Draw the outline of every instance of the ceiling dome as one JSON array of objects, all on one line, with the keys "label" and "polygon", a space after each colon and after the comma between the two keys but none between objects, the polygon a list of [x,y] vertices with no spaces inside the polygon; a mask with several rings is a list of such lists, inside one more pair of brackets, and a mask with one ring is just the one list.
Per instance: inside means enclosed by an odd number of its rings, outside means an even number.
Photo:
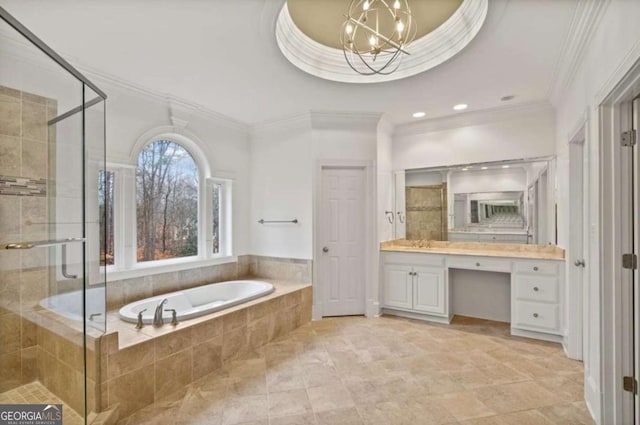
[{"label": "ceiling dome", "polygon": [[[323,0],[319,1],[299,0],[287,0],[288,11],[295,26],[306,36],[319,43],[331,48],[342,49],[340,36],[350,0]],[[410,1],[412,15],[417,23],[416,39],[420,38],[433,31],[447,21],[462,4],[462,0],[441,0],[417,1]],[[380,32],[384,34],[388,32],[386,28],[380,28]]]},{"label": "ceiling dome", "polygon": [[389,75],[361,75],[352,70],[345,61],[340,36],[349,1],[341,0],[287,0],[279,15],[276,27],[276,35],[278,46],[286,58],[297,67],[308,73],[328,80],[353,83],[372,83],[396,80],[418,74],[445,62],[466,47],[477,34],[485,21],[488,7],[488,0],[446,0],[414,1],[410,2],[413,17],[417,24],[417,32],[415,40],[404,48],[410,53],[404,58],[398,70]]}]

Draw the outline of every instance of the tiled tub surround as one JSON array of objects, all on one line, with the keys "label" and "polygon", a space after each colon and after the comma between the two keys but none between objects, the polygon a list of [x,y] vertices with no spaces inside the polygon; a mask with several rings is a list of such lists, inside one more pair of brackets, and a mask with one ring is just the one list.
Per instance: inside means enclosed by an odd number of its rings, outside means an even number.
[{"label": "tiled tub surround", "polygon": [[190,269],[174,272],[155,274],[143,277],[107,282],[107,310],[113,310],[135,301],[150,297],[206,284],[246,278],[262,278],[304,283],[311,282],[312,269],[311,260],[305,260],[247,255],[237,257],[239,261],[224,264]]},{"label": "tiled tub surround", "polygon": [[100,338],[100,358],[99,362],[100,386],[100,404],[102,411],[118,405],[120,417],[124,417],[162,398],[179,391],[198,379],[217,370],[235,360],[251,355],[269,342],[284,335],[311,320],[312,294],[311,284],[263,279],[274,285],[276,289],[272,294],[225,310],[182,322],[175,327],[168,324],[158,328],[148,325],[139,330],[135,329],[135,325],[121,321],[115,311],[109,312],[107,318],[107,334]]}]

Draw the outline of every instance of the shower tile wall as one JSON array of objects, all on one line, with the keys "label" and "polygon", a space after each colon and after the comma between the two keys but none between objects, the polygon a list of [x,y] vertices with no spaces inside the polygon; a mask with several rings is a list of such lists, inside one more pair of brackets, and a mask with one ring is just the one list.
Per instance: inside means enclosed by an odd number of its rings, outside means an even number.
[{"label": "shower tile wall", "polygon": [[447,240],[447,187],[445,183],[444,185],[422,186],[411,186],[406,188],[406,239],[413,240]]},{"label": "shower tile wall", "polygon": [[[54,100],[0,86],[0,244],[29,240],[42,240],[48,238],[48,174],[54,166],[48,159],[49,148],[55,144],[55,134],[49,135],[47,121],[57,114],[57,106]],[[48,293],[49,275],[47,249],[39,250],[16,251],[0,250],[0,366],[0,392],[34,381],[39,377],[38,360],[39,350],[36,325],[25,318]]]}]

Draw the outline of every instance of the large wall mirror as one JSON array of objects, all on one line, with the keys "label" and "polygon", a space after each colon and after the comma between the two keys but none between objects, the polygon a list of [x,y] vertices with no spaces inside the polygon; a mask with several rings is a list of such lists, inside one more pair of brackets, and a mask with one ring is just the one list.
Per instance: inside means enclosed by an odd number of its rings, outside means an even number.
[{"label": "large wall mirror", "polygon": [[422,240],[489,242],[540,244],[556,243],[555,191],[555,160],[551,158],[536,158],[525,160],[492,162],[443,167],[402,170],[395,173],[395,235],[397,239]]}]

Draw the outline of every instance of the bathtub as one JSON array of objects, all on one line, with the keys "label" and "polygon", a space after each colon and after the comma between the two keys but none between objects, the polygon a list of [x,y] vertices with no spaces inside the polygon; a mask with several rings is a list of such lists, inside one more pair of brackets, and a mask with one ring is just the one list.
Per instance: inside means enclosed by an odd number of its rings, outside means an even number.
[{"label": "bathtub", "polygon": [[209,284],[189,289],[170,293],[141,300],[126,305],[119,310],[119,315],[122,320],[136,324],[138,313],[146,309],[142,316],[143,323],[148,324],[153,323],[155,310],[162,299],[168,299],[163,308],[163,321],[168,324],[172,318],[172,313],[165,310],[175,308],[178,321],[190,319],[221,310],[267,295],[274,291],[273,285],[267,282],[252,280],[240,280]]},{"label": "bathtub", "polygon": [[[40,306],[70,320],[79,321],[83,321],[83,291],[79,290],[51,296],[43,299],[39,303]],[[96,286],[98,287],[86,289],[86,317],[98,322],[104,323],[105,306],[106,302],[104,286]]]}]

